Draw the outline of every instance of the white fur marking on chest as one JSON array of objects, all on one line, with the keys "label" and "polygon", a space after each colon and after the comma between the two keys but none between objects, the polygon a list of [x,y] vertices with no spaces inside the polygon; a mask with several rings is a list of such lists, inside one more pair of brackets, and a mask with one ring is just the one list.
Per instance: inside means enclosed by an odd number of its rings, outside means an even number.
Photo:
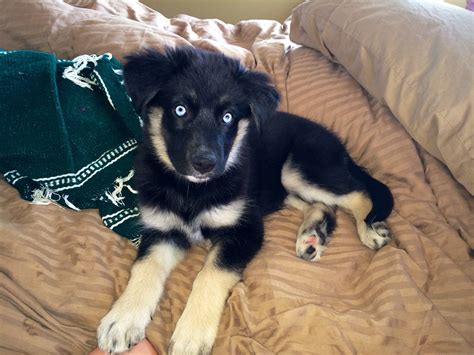
[{"label": "white fur marking on chest", "polygon": [[187,225],[184,220],[174,213],[169,211],[163,210],[156,208],[144,207],[140,207],[141,218],[142,222],[147,226],[152,228],[163,232],[167,232],[174,229],[177,229],[187,233],[189,229]]},{"label": "white fur marking on chest", "polygon": [[245,209],[245,204],[244,200],[238,199],[226,204],[217,206],[205,211],[200,213],[198,217],[197,217],[202,225],[207,227],[214,228],[229,227],[237,224]]},{"label": "white fur marking on chest", "polygon": [[192,221],[188,223],[175,213],[157,208],[144,207],[140,207],[141,219],[144,225],[151,228],[165,233],[174,230],[178,230],[186,234],[192,243],[202,241],[201,226],[206,227],[215,228],[230,227],[237,224],[245,209],[245,200],[238,199],[226,204],[216,206],[202,212]]}]

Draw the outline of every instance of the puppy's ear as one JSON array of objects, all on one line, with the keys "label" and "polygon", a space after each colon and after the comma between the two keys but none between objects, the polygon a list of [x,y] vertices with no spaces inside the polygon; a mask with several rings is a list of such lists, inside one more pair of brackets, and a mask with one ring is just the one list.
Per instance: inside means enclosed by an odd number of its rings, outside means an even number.
[{"label": "puppy's ear", "polygon": [[258,132],[260,133],[262,128],[262,123],[274,113],[277,108],[279,102],[280,96],[278,92],[271,82],[270,78],[265,74],[259,72],[247,70],[243,74],[241,78],[244,85],[245,90],[250,101],[250,108],[255,121]]},{"label": "puppy's ear", "polygon": [[148,49],[136,54],[131,55],[126,57],[126,63],[123,70],[124,80],[127,91],[132,100],[135,109],[140,115],[145,116],[148,103],[154,98],[165,83],[179,70],[184,69],[187,65],[191,51],[188,49],[173,49],[167,48],[163,53],[155,49]]}]

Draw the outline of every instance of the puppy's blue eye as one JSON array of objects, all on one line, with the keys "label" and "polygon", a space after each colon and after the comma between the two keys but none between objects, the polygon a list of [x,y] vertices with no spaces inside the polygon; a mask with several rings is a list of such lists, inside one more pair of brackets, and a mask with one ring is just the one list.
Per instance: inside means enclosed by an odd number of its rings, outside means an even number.
[{"label": "puppy's blue eye", "polygon": [[222,118],[222,119],[225,124],[229,124],[232,123],[233,117],[231,113],[227,112],[227,114],[226,112]]},{"label": "puppy's blue eye", "polygon": [[177,105],[179,106],[176,106],[174,112],[175,110],[175,114],[179,117],[183,117],[186,113],[187,112],[185,107],[181,105]]}]

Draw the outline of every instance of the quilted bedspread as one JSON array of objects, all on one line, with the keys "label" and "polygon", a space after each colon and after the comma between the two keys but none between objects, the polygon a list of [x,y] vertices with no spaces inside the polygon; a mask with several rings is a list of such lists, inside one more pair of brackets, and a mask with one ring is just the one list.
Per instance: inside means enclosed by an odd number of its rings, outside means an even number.
[{"label": "quilted bedspread", "polygon": [[[133,0],[42,0],[0,0],[0,47],[7,49],[32,49],[53,52],[63,59],[85,54],[110,52],[118,58],[144,47],[187,44],[219,51],[238,58],[246,65],[269,74],[282,95],[280,109],[304,116],[331,128],[345,143],[354,160],[391,188],[395,199],[395,208],[388,220],[394,234],[394,241],[377,252],[365,248],[358,239],[353,220],[342,209],[337,212],[338,225],[328,249],[320,262],[310,263],[295,257],[295,235],[302,218],[300,211],[285,209],[266,218],[266,245],[245,271],[243,279],[232,291],[226,305],[214,350],[215,354],[381,353],[474,353],[474,198],[454,179],[447,168],[417,145],[387,108],[369,96],[345,70],[314,50],[299,46],[288,39],[288,25],[266,20],[243,21],[233,26],[218,20],[203,20],[183,15],[169,19]],[[83,354],[96,347],[95,333],[98,322],[125,288],[136,250],[130,243],[104,227],[96,210],[76,212],[53,205],[37,206],[21,200],[17,192],[0,178],[0,353],[57,354]],[[165,354],[171,334],[184,307],[195,276],[202,266],[207,247],[197,245],[171,275],[153,321],[147,329],[147,336],[161,354]]]}]

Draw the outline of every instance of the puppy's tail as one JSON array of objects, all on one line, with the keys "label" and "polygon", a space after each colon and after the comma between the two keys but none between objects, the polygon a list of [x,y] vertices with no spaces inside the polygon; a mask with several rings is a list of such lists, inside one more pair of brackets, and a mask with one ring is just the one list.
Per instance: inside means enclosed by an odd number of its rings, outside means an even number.
[{"label": "puppy's tail", "polygon": [[365,223],[372,223],[385,220],[390,214],[393,208],[394,204],[392,193],[386,185],[374,178],[363,169],[351,161],[349,165],[349,169],[351,173],[356,179],[364,184],[367,192],[372,202],[373,206],[371,210],[365,219]]}]

